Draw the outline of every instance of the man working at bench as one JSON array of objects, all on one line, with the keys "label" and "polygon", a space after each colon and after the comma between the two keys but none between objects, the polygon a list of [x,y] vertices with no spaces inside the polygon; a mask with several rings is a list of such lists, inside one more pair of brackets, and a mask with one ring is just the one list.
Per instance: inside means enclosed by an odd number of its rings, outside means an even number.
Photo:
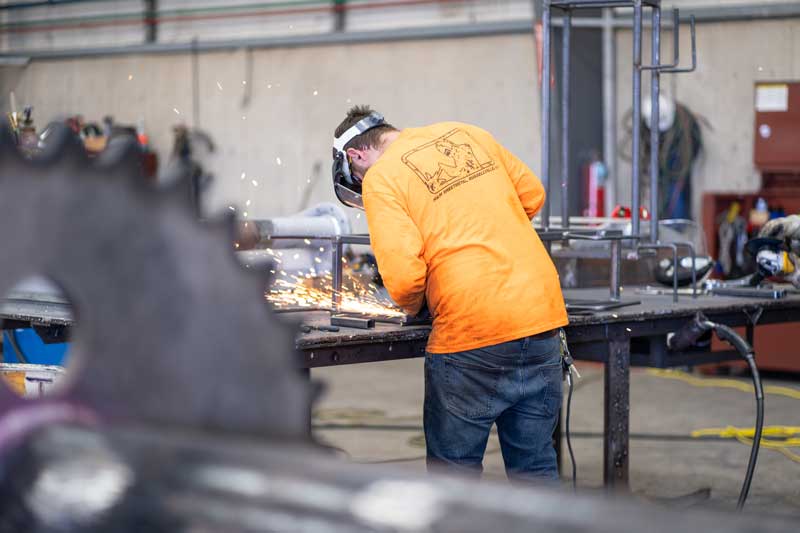
[{"label": "man working at bench", "polygon": [[568,322],[556,269],[530,221],[544,203],[544,188],[531,170],[483,129],[454,121],[398,130],[365,105],[352,108],[335,132],[333,177],[336,194],[345,205],[365,209],[372,246],[384,284],[393,300],[408,314],[417,315],[426,303],[434,319],[426,354],[424,424],[429,469],[444,467],[479,476],[491,426],[496,423],[507,474],[511,480],[544,478],[557,479],[556,456],[552,440],[562,399],[562,368],[559,329]]}]

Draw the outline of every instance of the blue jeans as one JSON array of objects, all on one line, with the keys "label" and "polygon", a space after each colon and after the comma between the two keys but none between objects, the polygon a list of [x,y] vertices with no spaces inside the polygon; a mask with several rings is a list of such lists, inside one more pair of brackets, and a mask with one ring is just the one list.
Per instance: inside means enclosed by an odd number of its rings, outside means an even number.
[{"label": "blue jeans", "polygon": [[559,479],[552,437],[562,404],[562,370],[560,337],[555,335],[547,338],[529,337],[484,348],[449,354],[426,354],[425,378],[424,424],[428,470],[446,469],[469,475],[481,476],[483,458],[492,424],[496,423],[507,475],[510,480]]}]

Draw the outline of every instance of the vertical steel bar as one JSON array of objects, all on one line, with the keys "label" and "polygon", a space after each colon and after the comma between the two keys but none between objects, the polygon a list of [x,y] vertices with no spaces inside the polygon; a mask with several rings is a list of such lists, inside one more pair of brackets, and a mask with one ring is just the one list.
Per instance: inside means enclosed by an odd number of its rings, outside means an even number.
[{"label": "vertical steel bar", "polygon": [[613,337],[609,339],[608,348],[608,358],[605,365],[604,378],[604,484],[608,490],[628,490],[628,475],[629,419],[630,337]]},{"label": "vertical steel bar", "polygon": [[610,241],[610,296],[612,300],[619,301],[621,297],[621,264],[622,256],[621,252],[622,244],[620,240],[615,239]]},{"label": "vertical steel bar", "polygon": [[610,8],[605,8],[603,13],[602,46],[603,135],[603,158],[608,171],[605,187],[605,215],[609,217],[617,197],[617,181],[618,177],[617,166],[617,132],[616,123],[617,119],[616,68],[616,51],[613,13]]},{"label": "vertical steel bar", "polygon": [[572,13],[569,9],[564,12],[562,35],[562,70],[561,93],[561,127],[562,131],[561,140],[561,212],[562,228],[569,229],[569,134],[570,88],[570,48]]},{"label": "vertical steel bar", "polygon": [[542,50],[541,107],[541,138],[542,180],[545,193],[545,202],[541,211],[542,226],[545,231],[550,228],[550,101],[551,39],[551,23],[550,0],[545,0],[543,4],[542,23],[542,33],[543,37]]},{"label": "vertical steel bar", "polygon": [[343,274],[343,264],[342,260],[343,256],[343,245],[341,236],[337,235],[332,238],[332,281],[333,285],[332,302],[332,308],[333,312],[338,312],[341,301],[341,297]]},{"label": "vertical steel bar", "polygon": [[[660,46],[661,12],[660,7],[652,7],[651,47],[651,74],[651,105],[650,138],[650,213],[651,220],[650,227],[650,243],[657,243],[659,239],[658,222],[659,216],[658,212],[659,206],[659,172],[660,132],[659,128],[660,108],[659,102],[660,92]],[[677,272],[678,265],[676,263],[675,268]]]},{"label": "vertical steel bar", "polygon": [[145,42],[149,44],[154,43],[158,40],[158,0],[145,0],[144,5],[144,20],[146,29],[145,38]]},{"label": "vertical steel bar", "polygon": [[632,214],[632,236],[638,237],[640,232],[640,219],[639,215],[640,197],[640,139],[641,117],[641,72],[640,68],[642,64],[642,5],[641,0],[634,0],[633,40],[632,107],[633,116],[632,133],[632,192],[631,204]]}]

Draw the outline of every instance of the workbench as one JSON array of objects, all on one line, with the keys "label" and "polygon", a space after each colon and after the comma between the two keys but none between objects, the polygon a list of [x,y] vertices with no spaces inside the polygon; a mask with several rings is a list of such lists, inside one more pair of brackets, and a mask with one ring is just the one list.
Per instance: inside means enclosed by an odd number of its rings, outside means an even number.
[{"label": "workbench", "polygon": [[[683,294],[676,304],[670,295],[638,295],[634,287],[626,287],[622,296],[622,302],[640,301],[636,305],[585,315],[570,316],[570,325],[565,328],[571,352],[576,360],[604,362],[604,481],[608,487],[625,490],[628,485],[629,451],[629,390],[631,366],[666,368],[734,360],[740,356],[732,350],[711,352],[710,348],[691,352],[673,353],[666,349],[666,335],[680,328],[701,311],[711,320],[733,327],[745,327],[748,340],[752,345],[754,329],[757,325],[800,321],[800,294],[791,293],[781,300],[700,295],[695,299]],[[378,323],[374,329],[364,330],[343,328],[338,332],[312,331],[299,336],[296,343],[305,369],[328,366],[383,361],[424,356],[430,327]],[[568,289],[564,291],[565,298],[602,300],[608,297],[608,289]],[[329,323],[328,312],[303,313],[302,321],[309,324]]]},{"label": "workbench", "polygon": [[[629,443],[629,387],[631,366],[666,368],[736,360],[740,357],[732,350],[711,352],[709,348],[692,352],[674,353],[666,349],[666,335],[682,327],[700,310],[712,321],[735,327],[744,327],[748,341],[753,345],[754,329],[760,325],[800,321],[800,294],[791,291],[784,299],[747,298],[699,295],[696,299],[684,294],[674,303],[671,294],[661,295],[640,294],[634,287],[627,286],[622,293],[622,302],[639,301],[636,305],[584,315],[571,315],[566,331],[571,353],[576,360],[604,362],[604,480],[608,487],[625,489],[628,485]],[[372,330],[341,328],[339,332],[315,331],[299,334],[295,342],[303,369],[419,357],[424,357],[430,326],[407,326],[378,322]],[[72,318],[68,303],[50,295],[21,291],[0,304],[2,327],[70,328]],[[277,314],[284,321],[311,324],[329,324],[329,313],[324,311]],[[564,289],[565,298],[577,300],[607,300],[609,290],[602,288]]]}]

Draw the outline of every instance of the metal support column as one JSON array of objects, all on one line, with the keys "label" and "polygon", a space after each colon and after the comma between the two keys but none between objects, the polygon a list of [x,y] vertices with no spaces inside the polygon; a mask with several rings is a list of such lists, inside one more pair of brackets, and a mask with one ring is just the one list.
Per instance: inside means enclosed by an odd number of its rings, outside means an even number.
[{"label": "metal support column", "polygon": [[632,81],[633,94],[632,101],[633,122],[632,127],[632,196],[631,200],[632,236],[637,238],[640,233],[640,218],[639,214],[640,200],[640,139],[641,117],[641,72],[640,68],[642,64],[642,0],[634,0],[633,43],[633,58]]},{"label": "metal support column", "polygon": [[346,7],[347,0],[333,0],[334,18],[334,32],[341,32],[345,31],[346,27],[347,8]]},{"label": "metal support column", "polygon": [[604,485],[611,490],[628,490],[628,472],[629,456],[628,452],[629,434],[629,419],[630,337],[612,337],[608,344],[609,351],[604,374],[604,425],[606,432],[604,439]]},{"label": "metal support column", "polygon": [[542,21],[543,30],[542,57],[542,69],[541,86],[542,96],[541,119],[541,177],[544,190],[547,199],[542,207],[541,214],[542,226],[545,231],[549,230],[550,224],[550,104],[551,40],[551,23],[550,0],[545,0],[543,4]]},{"label": "metal support column", "polygon": [[146,31],[145,38],[145,43],[150,44],[157,42],[158,16],[158,0],[145,0],[144,5],[144,19]]},{"label": "metal support column", "polygon": [[[659,7],[652,7],[651,47],[651,109],[650,134],[650,243],[657,243],[659,239],[658,224],[659,214],[659,152],[660,131],[659,127],[660,111],[659,107],[660,87],[660,43],[661,11]],[[677,263],[674,268],[677,269]]]},{"label": "metal support column", "polygon": [[561,214],[562,228],[569,229],[569,152],[570,80],[570,45],[572,17],[572,13],[568,8],[564,13],[562,33],[561,114],[561,128],[562,132],[561,141]]},{"label": "metal support column", "polygon": [[616,50],[614,20],[612,8],[607,8],[603,10],[602,43],[602,87],[603,109],[603,159],[608,171],[606,183],[605,214],[609,216],[616,202],[618,186],[617,146],[616,77]]}]

